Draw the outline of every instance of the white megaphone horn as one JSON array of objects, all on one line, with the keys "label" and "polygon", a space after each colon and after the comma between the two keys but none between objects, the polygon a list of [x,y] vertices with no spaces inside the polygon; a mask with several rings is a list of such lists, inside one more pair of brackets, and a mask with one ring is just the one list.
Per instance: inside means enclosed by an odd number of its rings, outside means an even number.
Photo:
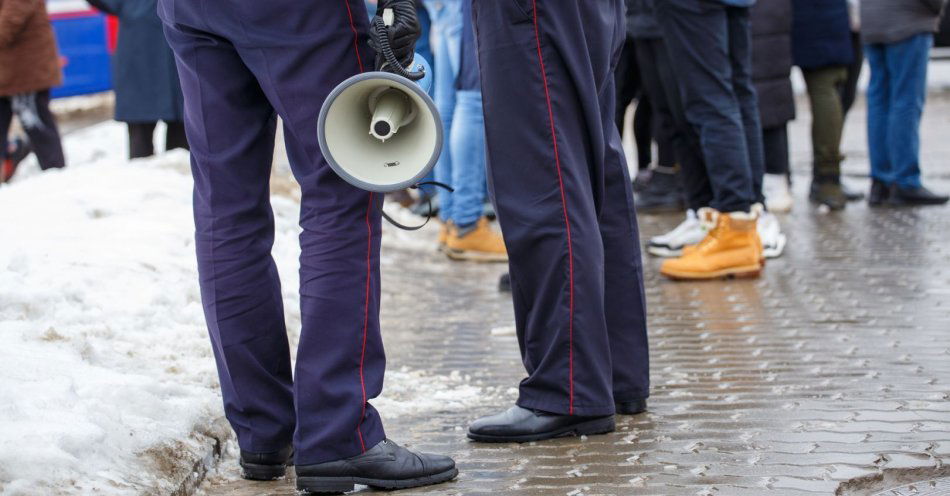
[{"label": "white megaphone horn", "polygon": [[[421,56],[416,55],[409,68],[395,68],[395,72],[422,78],[418,82],[392,72],[377,71],[358,74],[339,84],[328,96],[320,112],[318,126],[319,143],[324,156],[333,170],[347,182],[362,189],[374,192],[392,192],[415,186],[427,176],[439,158],[443,142],[443,125],[434,103],[427,93],[432,81],[430,66]],[[383,22],[389,26],[392,22],[391,9],[385,9]],[[381,49],[388,50],[388,44]]]}]

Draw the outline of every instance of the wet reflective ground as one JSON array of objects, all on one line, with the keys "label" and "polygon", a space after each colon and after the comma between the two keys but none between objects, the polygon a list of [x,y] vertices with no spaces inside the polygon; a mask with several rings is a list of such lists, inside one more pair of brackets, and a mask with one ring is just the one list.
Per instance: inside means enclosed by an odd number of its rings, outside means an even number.
[{"label": "wet reflective ground", "polygon": [[[658,278],[659,259],[645,258],[654,385],[649,414],[619,418],[616,434],[525,445],[480,445],[467,442],[463,431],[471,419],[510,406],[523,373],[512,328],[510,300],[496,291],[497,278],[505,267],[451,263],[433,251],[434,240],[409,247],[384,246],[383,325],[391,370],[425,371],[435,376],[455,374],[458,385],[479,395],[414,412],[410,407],[386,418],[389,437],[417,448],[455,455],[462,473],[456,482],[399,494],[612,495],[787,495],[834,494],[844,480],[916,468],[944,470],[950,461],[950,207],[872,210],[860,202],[837,214],[822,214],[805,202],[808,167],[807,114],[792,127],[797,207],[782,220],[790,241],[784,258],[770,261],[761,280],[679,284]],[[950,186],[950,100],[931,101],[924,126],[924,167],[929,185],[947,192]],[[221,472],[211,475],[201,492],[211,495],[293,494],[292,482],[256,483],[238,481],[233,459],[224,459]],[[862,151],[864,113],[859,109],[850,116],[845,147],[850,184],[866,188],[866,155]],[[644,237],[669,229],[680,220],[678,216],[640,216]],[[843,494],[874,494],[880,489],[871,484],[859,489],[842,489]]]}]

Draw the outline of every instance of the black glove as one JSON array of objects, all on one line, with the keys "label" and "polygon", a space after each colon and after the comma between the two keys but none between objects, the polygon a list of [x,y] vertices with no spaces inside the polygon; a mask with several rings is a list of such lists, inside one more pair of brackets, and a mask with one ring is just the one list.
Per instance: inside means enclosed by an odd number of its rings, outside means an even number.
[{"label": "black glove", "polygon": [[[371,22],[369,45],[378,52],[375,61],[377,70],[382,69],[387,60],[382,52],[384,45],[380,38],[388,35],[389,45],[401,67],[405,68],[412,62],[415,50],[415,45],[421,34],[421,28],[417,17],[415,0],[379,0],[376,14]],[[388,8],[393,10],[394,18],[391,26],[383,26],[383,11]]]}]

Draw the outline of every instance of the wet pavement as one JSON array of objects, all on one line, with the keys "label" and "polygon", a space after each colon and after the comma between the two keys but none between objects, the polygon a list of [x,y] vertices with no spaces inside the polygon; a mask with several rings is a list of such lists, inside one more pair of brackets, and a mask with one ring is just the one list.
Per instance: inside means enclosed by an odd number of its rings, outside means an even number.
[{"label": "wet pavement", "polygon": [[[523,373],[513,329],[510,299],[495,288],[504,266],[453,264],[435,252],[431,229],[413,246],[384,246],[383,323],[390,370],[403,372],[388,379],[387,388],[395,391],[382,407],[390,437],[419,449],[454,455],[462,472],[456,482],[399,494],[466,495],[740,495],[876,494],[888,487],[902,487],[882,494],[948,494],[921,490],[946,488],[950,448],[950,207],[915,209],[870,209],[861,202],[841,213],[823,214],[805,201],[809,166],[807,114],[791,128],[797,204],[794,212],[781,218],[790,242],[783,258],[770,260],[761,280],[677,284],[658,277],[659,259],[645,257],[651,343],[653,390],[648,414],[618,418],[617,431],[611,435],[519,445],[480,445],[466,441],[464,429],[471,419],[509,407]],[[938,190],[950,191],[950,99],[932,100],[925,119],[924,166],[927,182]],[[208,495],[293,495],[292,480],[264,483],[239,481],[232,447],[230,454],[199,491]],[[399,408],[401,395],[398,380],[409,372],[449,378],[461,393],[429,408]],[[858,109],[849,117],[845,149],[850,159],[845,168],[852,185],[867,188],[862,109]],[[640,216],[643,239],[675,226],[679,216]],[[930,480],[908,490],[905,483]]]}]

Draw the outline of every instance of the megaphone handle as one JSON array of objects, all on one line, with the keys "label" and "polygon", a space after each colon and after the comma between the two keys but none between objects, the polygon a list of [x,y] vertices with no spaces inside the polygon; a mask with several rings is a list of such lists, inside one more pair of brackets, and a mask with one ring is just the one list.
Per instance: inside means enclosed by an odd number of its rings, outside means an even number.
[{"label": "megaphone handle", "polygon": [[[420,226],[407,226],[395,220],[384,211],[381,211],[382,217],[395,227],[408,231],[414,231],[419,230],[426,226],[432,217],[432,208],[431,197],[427,198],[428,210],[425,221]],[[416,189],[420,186],[427,185],[431,185],[443,188],[450,192],[454,192],[454,188],[442,183],[435,181],[427,181],[409,187],[412,189]]]}]

